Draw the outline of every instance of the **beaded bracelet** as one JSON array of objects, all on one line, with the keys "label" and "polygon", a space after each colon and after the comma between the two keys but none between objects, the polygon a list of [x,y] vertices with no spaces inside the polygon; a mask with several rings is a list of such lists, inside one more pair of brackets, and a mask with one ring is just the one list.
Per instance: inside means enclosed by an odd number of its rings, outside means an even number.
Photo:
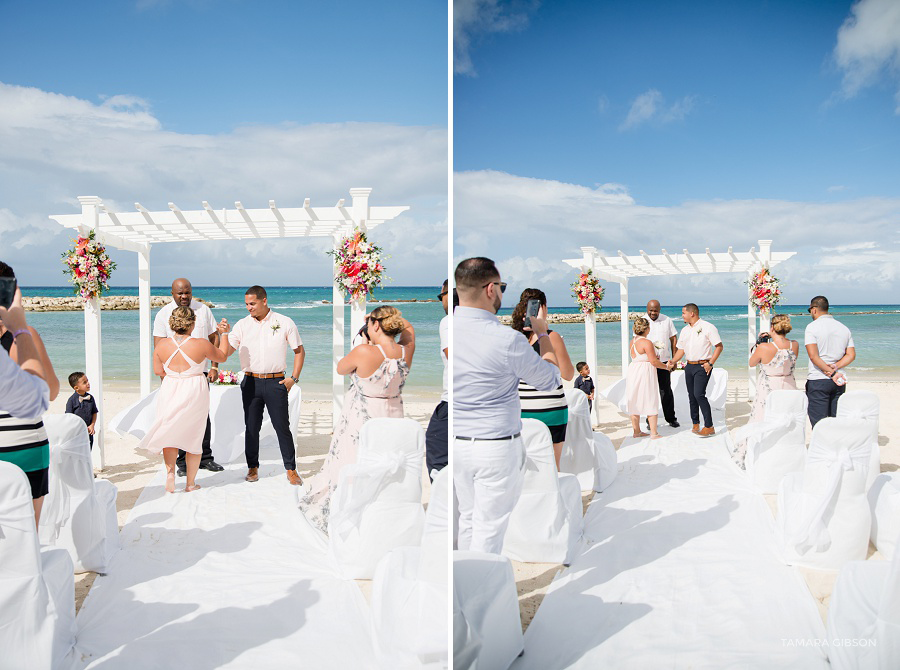
[{"label": "beaded bracelet", "polygon": [[14,339],[18,337],[18,336],[22,334],[26,334],[31,335],[31,334],[30,330],[26,328],[22,328],[17,330],[12,333]]}]

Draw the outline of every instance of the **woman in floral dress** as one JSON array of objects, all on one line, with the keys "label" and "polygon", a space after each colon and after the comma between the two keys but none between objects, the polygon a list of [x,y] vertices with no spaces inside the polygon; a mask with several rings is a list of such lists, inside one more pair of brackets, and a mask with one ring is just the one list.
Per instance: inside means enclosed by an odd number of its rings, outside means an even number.
[{"label": "woman in floral dress", "polygon": [[[797,386],[793,375],[799,350],[799,343],[786,337],[792,329],[789,315],[774,315],[771,321],[771,333],[761,333],[760,336],[770,335],[771,341],[757,344],[749,359],[749,366],[756,365],[758,370],[756,393],[750,416],[750,422],[762,422],[765,416],[766,399],[770,391],[778,389],[796,390]],[[746,442],[742,441],[734,451],[733,461],[745,470]]]},{"label": "woman in floral dress", "polygon": [[346,394],[343,410],[333,436],[328,454],[320,471],[306,481],[307,490],[300,494],[299,507],[309,521],[322,532],[327,533],[331,498],[335,491],[342,467],[357,462],[359,435],[362,425],[371,418],[386,417],[403,418],[403,405],[401,392],[411,365],[415,348],[415,336],[413,327],[395,307],[382,306],[376,309],[367,317],[361,333],[367,342],[356,347],[337,364],[337,373],[350,376],[350,386]]}]

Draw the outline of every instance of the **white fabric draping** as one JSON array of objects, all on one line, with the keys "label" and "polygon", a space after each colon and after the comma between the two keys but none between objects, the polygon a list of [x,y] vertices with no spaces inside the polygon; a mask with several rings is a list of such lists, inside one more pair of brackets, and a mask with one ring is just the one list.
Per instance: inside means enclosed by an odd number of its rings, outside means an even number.
[{"label": "white fabric draping", "polygon": [[890,562],[873,560],[848,563],[839,574],[830,599],[827,625],[829,646],[828,650],[831,666],[837,670],[893,670],[900,667],[900,552]]},{"label": "white fabric draping", "polygon": [[512,665],[515,670],[554,670],[562,668],[657,668],[707,670],[726,668],[828,668],[824,650],[792,643],[823,638],[825,630],[815,602],[798,571],[783,564],[774,537],[772,517],[767,504],[728,459],[722,434],[702,440],[685,433],[657,440],[640,440],[619,448],[620,473],[613,485],[593,498],[585,517],[585,538],[582,551],[552,583],[525,635],[525,654]]},{"label": "white fabric draping", "polygon": [[751,422],[727,434],[728,450],[733,451],[736,444],[743,440],[747,441],[745,463],[747,475],[761,493],[776,493],[781,480],[788,473],[802,470],[806,459],[805,430],[807,423],[807,399],[804,392],[797,390],[778,390],[771,391],[766,400],[765,420]]},{"label": "white fabric draping", "polygon": [[201,469],[197,477],[202,489],[189,493],[165,494],[163,468],[144,490],[122,530],[122,550],[116,554],[106,575],[97,578],[78,615],[78,667],[156,670],[161,667],[278,669],[297,667],[377,669],[371,634],[371,612],[357,584],[341,579],[324,543],[292,503],[294,489],[287,481],[278,447],[261,448],[260,480],[250,485],[244,481],[245,468],[235,464],[216,474]]},{"label": "white fabric draping", "polygon": [[526,458],[524,481],[518,500],[511,514],[503,544],[503,554],[511,559],[528,562],[569,563],[582,536],[582,512],[581,489],[574,475],[557,472],[551,438],[548,427],[536,419],[522,419],[522,438],[525,444]]},{"label": "white fabric draping", "polygon": [[449,595],[447,555],[448,537],[448,500],[450,475],[448,467],[436,473],[432,484],[421,545],[417,547],[401,547],[388,553],[377,566],[372,585],[372,604],[375,638],[381,666],[394,668],[431,666],[444,669],[449,665],[447,608]]},{"label": "white fabric draping", "polygon": [[55,670],[65,668],[73,661],[72,650],[75,640],[74,575],[72,562],[65,550],[52,547],[40,548],[34,522],[34,512],[28,479],[18,466],[0,460],[0,668],[35,668]]},{"label": "white fabric draping", "polygon": [[[244,454],[244,435],[245,431],[241,387],[233,385],[210,385],[211,446],[214,459],[220,463],[229,463],[241,459]],[[140,439],[144,437],[156,419],[156,395],[159,391],[155,390],[118,414],[109,423],[109,429],[119,435],[132,435]],[[289,422],[292,436],[296,435],[299,424],[301,407],[301,388],[295,384],[288,393]],[[260,447],[277,444],[277,438],[267,411],[265,409],[260,434]]]},{"label": "white fabric draping", "polygon": [[867,494],[872,516],[872,523],[871,540],[878,550],[885,558],[890,559],[897,553],[897,540],[900,535],[900,472],[881,473],[869,489]]},{"label": "white fabric draping", "polygon": [[51,492],[44,501],[49,513],[41,516],[40,535],[42,542],[64,548],[72,558],[76,572],[105,572],[113,554],[119,549],[119,533],[116,506],[117,490],[114,484],[106,480],[94,478],[88,434],[84,420],[73,414],[52,415],[46,414],[43,419],[50,444],[51,455],[50,468]]},{"label": "white fabric draping", "polygon": [[574,474],[577,478],[582,491],[590,490],[601,491],[609,485],[615,477],[617,472],[615,450],[611,440],[601,433],[593,431],[587,395],[577,389],[569,389],[565,391],[569,410],[569,417],[566,434],[566,438],[560,460],[560,472]]},{"label": "white fabric draping", "polygon": [[805,468],[802,473],[791,473],[782,480],[778,496],[778,524],[786,561],[792,564],[823,569],[837,569],[850,560],[865,559],[871,525],[871,519],[865,488],[872,445],[868,427],[863,420],[826,417],[817,423],[813,431]]},{"label": "white fabric draping", "polygon": [[866,488],[869,489],[880,472],[881,461],[880,456],[880,449],[878,445],[880,401],[876,393],[871,391],[860,390],[856,391],[847,391],[839,397],[836,415],[839,418],[852,418],[865,420],[871,429],[871,439],[873,443]]},{"label": "white fabric draping", "polygon": [[506,670],[523,649],[523,640],[515,580],[510,560],[499,555],[477,552],[453,551],[454,632],[454,670]]},{"label": "white fabric draping", "polygon": [[421,477],[424,454],[424,432],[420,424],[412,419],[374,418],[366,422],[360,431],[357,463],[345,466],[340,472],[338,484],[332,500],[329,521],[329,547],[347,579],[371,579],[378,563],[387,552],[396,547],[419,545],[424,521],[424,511],[421,504]]}]

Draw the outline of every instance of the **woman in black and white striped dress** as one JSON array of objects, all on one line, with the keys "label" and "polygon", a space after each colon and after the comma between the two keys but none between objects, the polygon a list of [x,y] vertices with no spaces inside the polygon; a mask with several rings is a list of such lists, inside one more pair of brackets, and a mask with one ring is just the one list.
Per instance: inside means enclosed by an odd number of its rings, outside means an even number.
[{"label": "woman in black and white striped dress", "polygon": [[[563,385],[552,391],[540,391],[520,380],[518,388],[522,417],[538,419],[547,425],[551,434],[557,468],[559,468],[560,459],[565,440],[568,417],[568,408]],[[541,307],[540,317],[547,318],[547,301],[545,293],[538,289],[528,288],[523,291],[512,315],[512,327],[528,338],[536,352],[540,353],[538,338],[530,329],[526,330],[524,326],[525,311],[528,301],[534,299],[539,300]],[[551,329],[548,333],[559,367],[562,378],[569,381],[574,377],[575,371],[562,337]]]},{"label": "woman in black and white striped dress", "polygon": [[[15,464],[25,472],[31,486],[36,525],[39,521],[43,499],[49,490],[49,444],[41,416],[26,418],[14,417],[0,407],[0,460]],[[59,392],[59,383],[40,336],[34,328],[28,326],[10,329],[0,320],[0,343],[9,353],[10,358],[18,364],[23,363],[16,343],[21,337],[30,340],[28,350],[36,355],[41,373],[36,375],[45,381],[49,389],[49,400],[55,399]],[[21,313],[21,293],[17,287],[11,309]],[[0,261],[0,277],[13,277],[12,268]],[[23,316],[23,312],[15,317]]]}]

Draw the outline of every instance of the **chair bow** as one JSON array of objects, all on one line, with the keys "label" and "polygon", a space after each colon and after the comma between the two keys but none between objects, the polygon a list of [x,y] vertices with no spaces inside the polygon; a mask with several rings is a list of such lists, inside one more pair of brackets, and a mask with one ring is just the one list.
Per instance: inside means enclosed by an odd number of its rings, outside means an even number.
[{"label": "chair bow", "polygon": [[817,450],[812,444],[807,457],[807,464],[821,463],[830,464],[825,490],[811,515],[795,531],[789,539],[794,545],[797,551],[802,554],[814,547],[818,552],[826,549],[830,544],[831,538],[825,522],[825,513],[833,501],[845,471],[860,469],[867,472],[871,448],[871,444],[867,443],[851,449],[843,448],[836,452]]}]

